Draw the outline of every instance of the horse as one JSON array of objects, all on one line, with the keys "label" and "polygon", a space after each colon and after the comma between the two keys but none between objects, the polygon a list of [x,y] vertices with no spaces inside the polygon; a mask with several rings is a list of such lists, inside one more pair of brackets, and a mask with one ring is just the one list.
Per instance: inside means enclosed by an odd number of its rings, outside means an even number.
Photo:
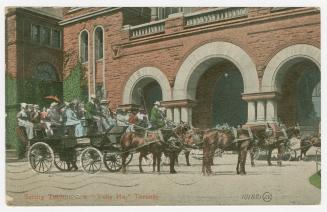
[{"label": "horse", "polygon": [[192,128],[194,127],[190,128],[183,134],[182,139],[182,143],[185,148],[184,149],[184,153],[186,161],[186,165],[189,166],[191,166],[189,159],[189,157],[191,150],[189,149],[202,149],[202,144],[203,144],[202,140],[204,132],[205,131],[198,129],[200,128]]},{"label": "horse", "polygon": [[300,133],[300,131],[298,127],[297,126],[293,127],[286,128],[285,131],[285,135],[283,131],[283,127],[281,131],[276,129],[273,133],[272,130],[267,126],[269,125],[259,125],[257,126],[251,126],[250,128],[254,136],[255,141],[254,144],[250,150],[251,166],[254,167],[255,165],[254,161],[255,153],[255,149],[258,148],[266,149],[268,152],[267,162],[270,167],[272,165],[271,160],[271,155],[273,150],[276,149],[278,150],[277,159],[277,165],[280,166],[282,165],[282,157],[285,151],[285,146],[288,141],[289,143],[289,139],[293,137],[298,137]]},{"label": "horse", "polygon": [[216,149],[220,148],[221,149],[227,151],[238,151],[238,159],[236,168],[237,174],[246,175],[245,167],[247,152],[251,144],[251,138],[250,134],[247,129],[239,128],[235,130],[236,134],[230,129],[210,129],[205,131],[203,135],[203,151],[202,174],[205,175],[212,175],[211,165]]},{"label": "horse", "polygon": [[135,151],[140,152],[139,161],[139,169],[141,173],[143,172],[142,165],[142,158],[146,158],[149,153],[152,153],[153,159],[153,173],[157,165],[157,172],[160,172],[160,165],[162,153],[169,157],[170,163],[170,173],[172,174],[177,173],[174,167],[176,159],[179,153],[182,149],[181,139],[188,128],[185,123],[181,123],[167,126],[163,128],[153,131],[147,131],[147,130],[132,132],[125,133],[121,138],[120,142],[122,150],[122,164],[123,162],[122,172],[126,174],[126,159],[130,151]]},{"label": "horse", "polygon": [[301,137],[300,148],[301,150],[299,158],[301,160],[303,159],[302,156],[306,157],[306,154],[307,152],[312,146],[317,147],[321,147],[321,140],[320,135],[315,134],[315,135],[306,136],[302,138]]},{"label": "horse", "polygon": [[139,169],[140,173],[144,173],[144,172],[142,168],[142,158],[146,158],[146,156],[150,153],[152,153],[153,157],[153,172],[155,172],[156,164],[157,166],[157,171],[160,172],[160,164],[162,152],[162,145],[160,141],[159,132],[160,131],[149,131],[145,130],[143,133],[137,132],[127,132],[123,134],[120,140],[120,142],[122,150],[122,173],[126,173],[126,159],[131,151],[135,151],[140,153],[139,158]]}]

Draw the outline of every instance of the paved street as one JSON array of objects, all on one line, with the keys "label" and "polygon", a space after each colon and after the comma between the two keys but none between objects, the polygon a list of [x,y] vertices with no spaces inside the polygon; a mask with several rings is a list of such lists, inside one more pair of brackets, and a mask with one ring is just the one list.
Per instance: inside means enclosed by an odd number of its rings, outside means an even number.
[{"label": "paved street", "polygon": [[105,170],[93,175],[84,173],[80,170],[76,172],[59,172],[54,166],[49,174],[39,174],[32,171],[27,162],[8,163],[6,180],[7,190],[7,201],[12,205],[183,205],[188,204],[199,205],[208,204],[212,205],[255,204],[320,204],[320,191],[309,183],[308,178],[315,173],[315,161],[297,161],[283,162],[283,167],[276,167],[276,160],[273,167],[268,167],[265,161],[256,161],[256,167],[251,167],[247,160],[247,176],[236,175],[235,169],[236,155],[225,154],[221,157],[216,157],[214,168],[215,176],[201,176],[201,160],[191,159],[192,167],[185,166],[185,160],[183,156],[179,157],[180,164],[176,168],[178,174],[172,175],[168,173],[170,167],[163,165],[161,174],[153,174],[149,165],[144,165],[145,174],[139,174],[137,164],[138,160],[135,155],[126,175],[119,173],[111,173]]}]

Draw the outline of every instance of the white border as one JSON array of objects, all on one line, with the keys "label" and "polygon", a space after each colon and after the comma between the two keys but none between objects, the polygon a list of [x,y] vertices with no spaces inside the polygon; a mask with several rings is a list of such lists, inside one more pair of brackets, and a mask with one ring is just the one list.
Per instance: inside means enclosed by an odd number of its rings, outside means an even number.
[{"label": "white border", "polygon": [[[321,54],[322,59],[321,63],[322,85],[321,89],[322,95],[322,108],[326,108],[325,106],[327,90],[326,75],[325,71],[327,66],[326,61],[327,56],[326,51],[327,47],[326,42],[326,24],[327,18],[326,14],[327,10],[326,0],[298,0],[294,1],[276,0],[262,0],[258,1],[248,0],[186,0],[158,0],[154,1],[148,0],[96,0],[59,0],[53,1],[35,0],[31,1],[23,0],[2,0],[0,3],[1,7],[0,12],[0,25],[1,37],[0,46],[2,51],[0,60],[3,71],[5,69],[5,55],[4,40],[5,30],[4,7],[8,6],[58,6],[62,7],[67,6],[177,6],[175,7],[184,6],[237,6],[256,7],[260,6],[275,7],[291,6],[300,7],[306,6],[311,7],[320,7],[321,13]],[[110,207],[98,207],[94,208],[86,207],[60,207],[60,210],[72,211],[72,209],[78,211],[87,211],[92,210],[111,211],[109,210],[120,211],[130,210],[137,211],[168,211],[173,209],[180,211],[197,211],[204,210],[216,211],[220,209],[224,211],[260,211],[265,210],[265,212],[287,211],[326,211],[326,191],[324,183],[326,178],[326,172],[322,172],[322,196],[321,206],[303,206],[299,207],[289,206],[273,206],[269,207],[243,206],[221,206],[199,207],[190,206],[174,207]],[[9,210],[18,211],[43,211],[50,209],[59,209],[59,207],[27,207],[29,208],[17,207],[14,208],[5,206],[5,186],[4,188],[5,170],[4,140],[5,132],[5,114],[4,110],[5,102],[5,95],[1,95],[1,101],[2,109],[0,115],[0,132],[2,136],[2,141],[0,158],[1,164],[0,190],[1,196],[0,203],[1,207],[1,211]],[[322,110],[322,141],[326,140],[326,120],[327,114],[326,110]],[[322,159],[323,163],[322,170],[326,170],[326,148],[323,148]],[[2,79],[0,85],[1,90],[5,90],[5,72],[1,71],[1,75]]]}]

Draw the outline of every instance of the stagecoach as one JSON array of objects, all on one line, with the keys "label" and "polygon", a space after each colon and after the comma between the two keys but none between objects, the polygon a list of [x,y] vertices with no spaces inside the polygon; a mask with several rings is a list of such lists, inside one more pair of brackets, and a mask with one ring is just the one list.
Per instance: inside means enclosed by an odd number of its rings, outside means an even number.
[{"label": "stagecoach", "polygon": [[[21,141],[26,143],[28,150],[27,156],[29,164],[33,170],[39,173],[46,173],[50,171],[53,165],[60,171],[71,171],[73,167],[73,162],[79,161],[80,166],[85,172],[93,174],[101,170],[103,162],[108,171],[113,172],[117,172],[122,168],[122,164],[120,144],[119,140],[123,133],[125,133],[127,126],[116,126],[104,133],[90,133],[90,135],[79,137],[74,137],[74,127],[53,127],[53,136],[50,137],[45,134],[43,130],[35,128],[34,131],[34,138],[28,141],[24,127],[17,127],[16,130],[17,134]],[[127,161],[128,163],[132,160],[133,154],[129,154]]]}]

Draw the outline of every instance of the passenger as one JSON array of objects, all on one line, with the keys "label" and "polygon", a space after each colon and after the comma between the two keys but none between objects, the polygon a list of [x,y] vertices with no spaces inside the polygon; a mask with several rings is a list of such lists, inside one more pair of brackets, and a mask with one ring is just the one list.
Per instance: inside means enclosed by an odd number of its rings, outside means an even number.
[{"label": "passenger", "polygon": [[85,105],[86,112],[85,117],[89,127],[92,127],[94,122],[95,122],[97,126],[98,132],[102,132],[103,130],[102,126],[101,119],[99,112],[99,101],[96,97],[95,95],[91,95],[90,101]]},{"label": "passenger", "polygon": [[53,135],[53,132],[51,128],[51,122],[49,117],[48,114],[46,107],[43,107],[42,112],[40,112],[40,123],[43,124],[43,127],[47,136],[50,137]]},{"label": "passenger", "polygon": [[153,129],[156,129],[161,128],[165,126],[164,120],[164,116],[163,118],[162,113],[159,108],[160,104],[159,100],[158,102],[157,100],[154,104],[153,109],[152,107],[150,119],[152,126],[153,124]]},{"label": "passenger", "polygon": [[125,109],[119,108],[118,108],[116,113],[117,119],[117,126],[127,126],[128,124],[128,115]]},{"label": "passenger", "polygon": [[18,122],[18,126],[24,127],[27,135],[28,139],[32,139],[34,136],[33,127],[34,127],[32,122],[29,121],[29,118],[27,112],[27,104],[25,103],[21,103],[21,110],[18,112],[17,117]]},{"label": "passenger", "polygon": [[107,100],[101,100],[101,114],[102,114],[101,118],[102,124],[104,128],[106,131],[110,129],[116,125],[115,122],[112,117],[112,114],[108,105],[109,105]]},{"label": "passenger", "polygon": [[82,137],[84,134],[84,130],[82,125],[81,120],[78,119],[75,112],[73,110],[75,105],[73,104],[75,103],[70,103],[66,109],[65,111],[65,115],[66,119],[65,124],[67,126],[74,126],[75,130],[75,137]]}]

